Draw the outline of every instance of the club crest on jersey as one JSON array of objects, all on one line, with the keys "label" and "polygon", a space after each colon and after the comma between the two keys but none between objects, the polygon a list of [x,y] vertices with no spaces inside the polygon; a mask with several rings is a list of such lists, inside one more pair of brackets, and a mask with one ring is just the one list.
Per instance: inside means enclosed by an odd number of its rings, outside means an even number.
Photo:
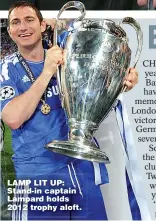
[{"label": "club crest on jersey", "polygon": [[13,97],[14,97],[15,93],[14,87],[13,89],[11,86],[5,86],[1,88],[0,91],[0,100],[4,100],[9,99]]}]

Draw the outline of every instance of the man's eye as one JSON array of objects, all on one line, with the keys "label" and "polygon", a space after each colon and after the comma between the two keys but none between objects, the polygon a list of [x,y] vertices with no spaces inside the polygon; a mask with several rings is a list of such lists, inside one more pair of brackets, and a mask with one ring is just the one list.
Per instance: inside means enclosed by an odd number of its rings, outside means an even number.
[{"label": "man's eye", "polygon": [[11,24],[14,25],[20,24],[20,21],[16,20],[14,21],[12,21]]},{"label": "man's eye", "polygon": [[31,22],[35,20],[34,19],[27,19],[27,22]]}]

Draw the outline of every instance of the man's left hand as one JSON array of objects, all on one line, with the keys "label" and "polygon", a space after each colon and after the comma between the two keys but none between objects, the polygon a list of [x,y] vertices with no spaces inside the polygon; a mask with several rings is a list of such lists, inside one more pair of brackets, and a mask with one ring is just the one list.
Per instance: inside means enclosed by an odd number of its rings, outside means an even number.
[{"label": "man's left hand", "polygon": [[128,91],[132,89],[138,82],[138,73],[135,68],[129,68],[127,71],[127,75],[125,77],[124,82],[124,86],[128,87],[127,88],[126,91]]}]

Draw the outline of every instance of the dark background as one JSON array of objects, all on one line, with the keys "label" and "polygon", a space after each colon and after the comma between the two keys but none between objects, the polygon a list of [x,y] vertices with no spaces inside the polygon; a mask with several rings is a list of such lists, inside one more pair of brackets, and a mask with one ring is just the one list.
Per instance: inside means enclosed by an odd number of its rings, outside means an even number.
[{"label": "dark background", "polygon": [[[81,0],[81,2],[83,2],[86,8],[86,10],[135,10],[142,9],[138,7],[136,1],[138,0]],[[27,0],[34,3],[35,3],[37,7],[41,10],[60,10],[63,5],[69,1],[67,0]],[[13,3],[19,1],[17,0],[0,0],[0,10],[8,10],[9,8]]]}]

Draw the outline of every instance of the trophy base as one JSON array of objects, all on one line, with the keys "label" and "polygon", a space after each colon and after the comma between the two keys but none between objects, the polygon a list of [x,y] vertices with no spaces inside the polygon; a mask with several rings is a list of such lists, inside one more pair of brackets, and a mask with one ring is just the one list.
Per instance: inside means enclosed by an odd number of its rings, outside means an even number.
[{"label": "trophy base", "polygon": [[100,162],[106,163],[110,163],[110,161],[106,153],[97,148],[96,145],[93,144],[88,142],[79,143],[75,141],[70,140],[66,141],[56,141],[56,140],[46,145],[46,148],[51,151],[61,154],[76,158],[80,159],[89,160],[87,161],[97,162],[102,163]]}]

